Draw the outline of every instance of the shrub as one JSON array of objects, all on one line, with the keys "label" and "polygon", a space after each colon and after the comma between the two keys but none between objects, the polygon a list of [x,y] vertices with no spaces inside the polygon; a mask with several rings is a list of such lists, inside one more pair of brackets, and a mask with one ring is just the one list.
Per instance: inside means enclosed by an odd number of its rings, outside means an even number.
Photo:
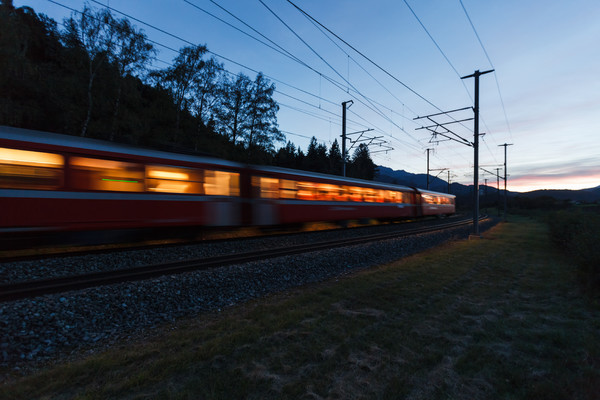
[{"label": "shrub", "polygon": [[549,222],[550,234],[554,243],[565,252],[572,257],[583,273],[583,277],[590,288],[600,289],[600,214],[578,211],[559,211],[550,215]]}]

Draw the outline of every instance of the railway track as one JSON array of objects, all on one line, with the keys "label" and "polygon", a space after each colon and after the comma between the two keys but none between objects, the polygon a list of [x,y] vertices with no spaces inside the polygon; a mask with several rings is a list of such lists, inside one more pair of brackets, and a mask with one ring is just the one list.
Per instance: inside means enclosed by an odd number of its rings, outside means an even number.
[{"label": "railway track", "polygon": [[214,268],[227,265],[239,264],[279,257],[340,247],[357,245],[375,241],[391,239],[468,225],[472,222],[470,218],[426,227],[412,227],[399,231],[365,235],[354,238],[348,238],[298,245],[275,249],[260,250],[206,258],[186,260],[111,271],[97,272],[57,278],[35,280],[8,284],[0,286],[0,302],[6,302],[48,294],[59,293],[99,286],[154,278],[160,276]]},{"label": "railway track", "polygon": [[[67,257],[92,255],[111,254],[128,251],[149,250],[189,245],[226,242],[232,240],[249,240],[259,238],[269,239],[284,235],[305,235],[315,232],[334,232],[349,228],[331,227],[335,224],[313,224],[307,229],[277,228],[272,231],[261,231],[256,228],[248,228],[233,230],[219,230],[204,232],[197,238],[192,239],[174,238],[166,237],[162,239],[148,241],[126,242],[110,244],[62,246],[57,247],[47,246],[31,248],[26,246],[17,250],[3,250],[12,248],[10,238],[5,242],[0,239],[0,259],[0,263],[30,261],[41,260],[51,258],[55,259]],[[405,221],[402,223],[415,224],[438,224],[439,220],[430,219],[418,221]],[[373,225],[359,225],[348,229],[358,230],[367,229]]]}]

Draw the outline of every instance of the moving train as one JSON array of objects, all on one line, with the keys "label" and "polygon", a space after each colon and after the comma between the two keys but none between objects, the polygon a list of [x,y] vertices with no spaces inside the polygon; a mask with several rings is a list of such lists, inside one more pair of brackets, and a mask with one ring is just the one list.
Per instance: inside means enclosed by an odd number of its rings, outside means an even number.
[{"label": "moving train", "polygon": [[414,188],[275,167],[248,165],[211,158],[146,149],[92,139],[0,126],[0,237],[33,233],[46,233],[96,231],[173,227],[209,227],[274,226],[323,221],[340,222],[365,219],[390,220],[435,215],[449,215],[455,213],[455,196]]}]

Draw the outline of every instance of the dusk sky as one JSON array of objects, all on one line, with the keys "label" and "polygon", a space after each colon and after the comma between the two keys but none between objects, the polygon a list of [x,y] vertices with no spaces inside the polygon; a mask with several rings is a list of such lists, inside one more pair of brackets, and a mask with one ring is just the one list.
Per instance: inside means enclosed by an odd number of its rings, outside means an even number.
[{"label": "dusk sky", "polygon": [[[292,0],[299,7],[338,37],[332,35],[285,0],[107,0],[89,2],[95,9],[108,4],[117,18],[127,14],[159,46],[154,68],[165,68],[177,54],[161,45],[178,49],[191,43],[204,44],[231,74],[242,72],[253,79],[259,70],[277,85],[275,97],[280,106],[277,123],[288,139],[306,151],[311,136],[329,147],[336,138],[340,141],[342,101],[354,100],[348,111],[347,133],[373,129],[364,135],[381,137],[393,151],[378,152],[386,147],[370,147],[375,164],[419,174],[426,171],[426,149],[431,148],[430,169],[449,169],[454,183],[473,184],[473,148],[453,141],[435,141],[427,130],[418,128],[432,123],[415,117],[473,106],[474,80],[459,77],[495,68],[495,72],[480,76],[480,132],[485,133],[481,140],[480,165],[493,173],[504,164],[504,143],[514,144],[508,147],[509,191],[527,191],[537,189],[579,189],[600,186],[600,0],[384,0],[362,1]],[[62,5],[81,11],[85,2],[78,0],[14,0],[15,7],[28,6],[60,22],[72,12]],[[447,126],[459,136],[473,142],[473,121]],[[473,117],[471,109],[452,114],[454,121]],[[495,186],[496,177],[481,170],[480,185],[486,179]],[[436,122],[453,121],[448,117],[438,116]],[[278,53],[264,44],[285,49]],[[440,177],[448,178],[445,170]]]}]

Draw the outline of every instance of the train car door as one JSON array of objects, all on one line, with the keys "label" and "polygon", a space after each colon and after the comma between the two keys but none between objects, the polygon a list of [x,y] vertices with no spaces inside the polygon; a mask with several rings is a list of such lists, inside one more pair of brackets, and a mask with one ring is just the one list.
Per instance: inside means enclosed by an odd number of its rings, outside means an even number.
[{"label": "train car door", "polygon": [[253,176],[252,179],[253,204],[252,211],[254,225],[262,226],[267,225],[276,225],[280,223],[278,202],[279,200],[279,179],[261,176]]},{"label": "train car door", "polygon": [[419,217],[423,216],[423,201],[422,196],[418,189],[413,187],[412,198],[413,196],[414,212],[415,217]]}]

